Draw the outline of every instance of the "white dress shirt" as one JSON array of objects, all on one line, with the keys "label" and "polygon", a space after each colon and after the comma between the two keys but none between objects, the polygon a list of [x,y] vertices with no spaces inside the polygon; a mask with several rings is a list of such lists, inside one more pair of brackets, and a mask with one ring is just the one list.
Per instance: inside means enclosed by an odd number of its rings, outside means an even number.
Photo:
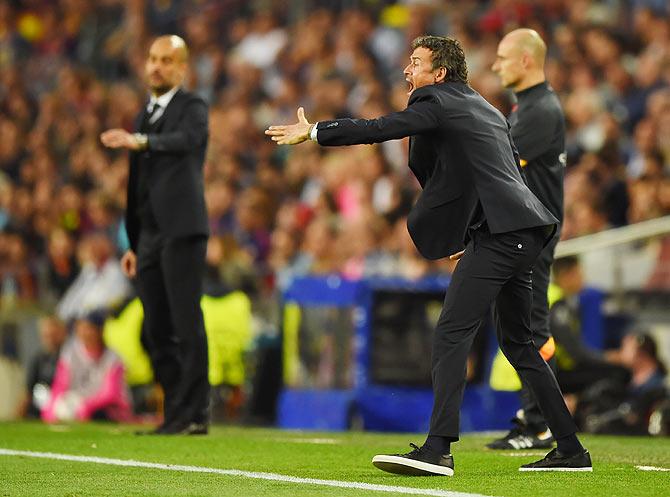
[{"label": "white dress shirt", "polygon": [[179,85],[172,88],[172,89],[158,97],[152,94],[149,102],[146,109],[149,114],[153,112],[155,104],[160,106],[156,111],[151,117],[149,121],[150,124],[153,124],[160,119],[164,112],[167,106],[170,102],[176,93],[179,89]]}]

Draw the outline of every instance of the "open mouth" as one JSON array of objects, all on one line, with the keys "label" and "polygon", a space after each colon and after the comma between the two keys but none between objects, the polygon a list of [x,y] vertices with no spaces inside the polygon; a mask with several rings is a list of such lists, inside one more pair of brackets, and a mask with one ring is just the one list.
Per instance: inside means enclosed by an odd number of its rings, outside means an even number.
[{"label": "open mouth", "polygon": [[408,84],[408,89],[407,94],[410,96],[414,89],[414,85],[412,81],[408,79],[406,80]]}]

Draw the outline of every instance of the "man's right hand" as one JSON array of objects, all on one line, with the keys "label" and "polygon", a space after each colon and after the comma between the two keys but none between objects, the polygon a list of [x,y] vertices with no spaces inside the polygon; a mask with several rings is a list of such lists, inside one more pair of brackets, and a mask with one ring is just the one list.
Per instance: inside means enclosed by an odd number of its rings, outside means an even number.
[{"label": "man's right hand", "polygon": [[135,253],[129,249],[124,254],[121,260],[121,266],[122,270],[127,277],[132,278],[136,277],[137,258]]},{"label": "man's right hand", "polygon": [[100,140],[106,147],[115,149],[124,148],[136,151],[141,149],[142,145],[138,140],[136,136],[123,129],[117,129],[119,128],[105,131],[100,135]]},{"label": "man's right hand", "polygon": [[310,139],[310,133],[313,125],[309,123],[305,117],[303,107],[299,107],[297,111],[298,122],[292,125],[274,125],[269,127],[265,132],[266,135],[271,136],[271,139],[279,145],[293,145],[298,144]]}]

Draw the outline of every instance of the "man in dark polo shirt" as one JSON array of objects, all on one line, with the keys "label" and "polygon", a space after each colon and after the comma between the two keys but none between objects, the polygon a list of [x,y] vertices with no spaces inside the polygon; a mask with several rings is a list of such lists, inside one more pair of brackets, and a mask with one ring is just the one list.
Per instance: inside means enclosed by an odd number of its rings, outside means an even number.
[{"label": "man in dark polo shirt", "polygon": [[[491,69],[500,76],[503,86],[512,90],[515,94],[517,101],[509,118],[513,140],[517,148],[529,188],[552,214],[561,222],[563,218],[563,183],[565,164],[565,130],[564,117],[558,97],[546,81],[544,70],[546,45],[536,31],[528,29],[517,29],[506,35],[498,45],[497,58]],[[531,316],[531,326],[534,342],[543,358],[555,369],[554,351],[555,345],[549,329],[549,309],[547,295],[551,265],[553,261],[555,248],[560,236],[560,223],[557,231],[541,252],[533,267],[532,282],[533,296]],[[553,438],[534,396],[528,385],[522,382],[521,397],[522,409],[513,420],[514,426],[507,435],[488,444],[491,449],[521,449],[550,447],[553,443]]]}]

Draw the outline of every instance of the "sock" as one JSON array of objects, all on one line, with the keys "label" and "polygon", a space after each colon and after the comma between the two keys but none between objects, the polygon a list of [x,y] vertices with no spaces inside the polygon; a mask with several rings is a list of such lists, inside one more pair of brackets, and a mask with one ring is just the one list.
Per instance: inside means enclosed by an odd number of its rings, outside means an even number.
[{"label": "sock", "polygon": [[581,444],[575,433],[564,437],[556,438],[558,452],[568,456],[577,454],[583,452],[584,448]]},{"label": "sock", "polygon": [[444,455],[450,454],[450,448],[451,438],[447,437],[428,435],[424,446],[430,449],[432,451]]},{"label": "sock", "polygon": [[547,430],[547,426],[548,425],[539,423],[540,424],[529,424],[527,427],[528,432],[531,434],[536,436],[545,433]]}]

